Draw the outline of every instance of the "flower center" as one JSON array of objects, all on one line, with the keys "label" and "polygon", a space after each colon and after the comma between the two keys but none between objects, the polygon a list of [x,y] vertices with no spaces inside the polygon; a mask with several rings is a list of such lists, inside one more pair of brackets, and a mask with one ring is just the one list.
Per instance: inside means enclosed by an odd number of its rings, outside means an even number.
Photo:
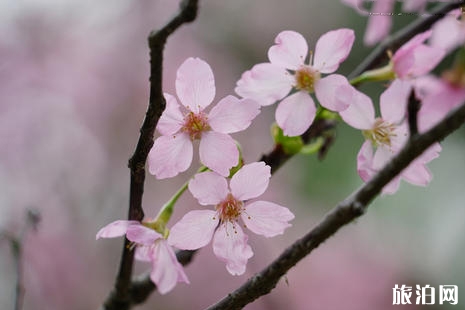
[{"label": "flower center", "polygon": [[192,112],[189,112],[184,118],[184,124],[180,131],[189,133],[191,140],[200,139],[202,132],[210,130],[210,127],[207,120],[207,116],[204,112],[200,112],[196,114]]},{"label": "flower center", "polygon": [[229,193],[225,200],[220,203],[216,206],[216,210],[218,210],[220,218],[222,222],[228,221],[233,222],[239,217],[243,210],[243,202],[235,199],[232,195],[233,194]]},{"label": "flower center", "polygon": [[381,118],[377,118],[374,125],[372,129],[362,131],[362,133],[366,139],[371,141],[374,146],[384,145],[385,146],[391,147],[391,138],[396,136],[395,130],[397,129],[395,125],[385,121]]},{"label": "flower center", "polygon": [[315,83],[321,78],[321,74],[316,70],[315,70],[310,66],[302,66],[302,67],[298,69],[295,73],[295,87],[299,90],[305,90],[309,92],[313,92]]}]

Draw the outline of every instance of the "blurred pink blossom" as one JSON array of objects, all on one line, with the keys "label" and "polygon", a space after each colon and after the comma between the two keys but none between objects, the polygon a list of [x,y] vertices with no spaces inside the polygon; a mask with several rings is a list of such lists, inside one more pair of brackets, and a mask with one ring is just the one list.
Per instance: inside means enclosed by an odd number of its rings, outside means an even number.
[{"label": "blurred pink blossom", "polygon": [[456,48],[465,43],[465,19],[460,9],[458,9],[451,12],[442,19],[432,26],[432,34],[430,40],[431,45],[443,48],[448,52]]}]

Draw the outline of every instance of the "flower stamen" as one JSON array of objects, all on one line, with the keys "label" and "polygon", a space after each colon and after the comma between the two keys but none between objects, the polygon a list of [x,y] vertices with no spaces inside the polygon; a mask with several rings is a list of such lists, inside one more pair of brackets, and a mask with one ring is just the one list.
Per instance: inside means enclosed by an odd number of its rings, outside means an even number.
[{"label": "flower stamen", "polygon": [[241,201],[237,200],[233,197],[231,193],[229,193],[224,201],[221,202],[216,206],[216,210],[218,210],[220,219],[223,222],[228,221],[234,223],[241,214],[244,208],[243,209],[244,203]]},{"label": "flower stamen", "polygon": [[321,78],[321,74],[310,66],[301,66],[295,73],[295,88],[299,90],[305,90],[309,92],[310,93],[314,92],[314,86],[319,79]]},{"label": "flower stamen", "polygon": [[377,118],[374,125],[372,129],[362,131],[362,133],[366,139],[371,141],[374,146],[376,147],[381,145],[391,147],[392,140],[391,139],[397,135],[395,131],[396,127],[395,125],[385,121],[381,118]]},{"label": "flower stamen", "polygon": [[200,139],[203,131],[207,131],[211,129],[208,123],[208,119],[206,114],[202,112],[197,113],[189,112],[184,118],[184,124],[180,131],[185,132],[190,136],[191,140]]}]

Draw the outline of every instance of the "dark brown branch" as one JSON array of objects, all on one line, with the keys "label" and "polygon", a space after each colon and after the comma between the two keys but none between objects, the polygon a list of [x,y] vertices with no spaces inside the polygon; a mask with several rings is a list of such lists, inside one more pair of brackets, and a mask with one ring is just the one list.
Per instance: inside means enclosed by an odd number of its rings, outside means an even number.
[{"label": "dark brown branch", "polygon": [[412,90],[408,99],[407,112],[409,131],[411,137],[416,135],[417,133],[418,135],[418,113],[420,109],[421,105],[419,100],[415,97],[415,92]]},{"label": "dark brown branch", "polygon": [[[151,65],[150,76],[150,92],[149,103],[145,118],[140,131],[140,136],[135,150],[133,155],[130,159],[128,165],[130,169],[130,191],[128,220],[142,220],[144,216],[142,205],[142,199],[144,190],[145,174],[145,166],[148,154],[154,142],[153,139],[155,129],[161,115],[165,108],[165,101],[162,90],[162,75],[163,53],[165,44],[168,37],[178,28],[185,23],[191,22],[196,18],[198,6],[198,0],[183,0],[180,5],[180,11],[171,21],[158,31],[150,33],[148,39],[148,43],[150,50],[150,61]],[[125,238],[119,271],[115,283],[114,289],[104,302],[103,309],[108,310],[116,310],[129,309],[131,305],[130,290],[131,279],[134,259],[134,254],[129,245],[129,241]]]},{"label": "dark brown branch", "polygon": [[465,122],[465,103],[462,106],[452,112],[441,122],[425,133],[412,137],[403,149],[372,179],[330,211],[321,222],[302,238],[294,243],[266,268],[249,280],[239,288],[208,309],[212,310],[241,309],[246,305],[261,296],[267,294],[272,290],[283,275],[322,243],[344,226],[363,214],[372,200],[380,193],[383,187],[387,184],[429,147],[436,142],[440,141],[457,129]]},{"label": "dark brown branch", "polygon": [[384,62],[388,61],[387,50],[397,50],[402,45],[412,38],[415,35],[426,30],[430,29],[433,24],[443,17],[449,12],[464,5],[465,1],[452,1],[452,2],[437,6],[427,17],[418,19],[403,29],[388,37],[378,45],[352,73],[347,77],[350,80],[360,75],[364,72],[379,66]]}]

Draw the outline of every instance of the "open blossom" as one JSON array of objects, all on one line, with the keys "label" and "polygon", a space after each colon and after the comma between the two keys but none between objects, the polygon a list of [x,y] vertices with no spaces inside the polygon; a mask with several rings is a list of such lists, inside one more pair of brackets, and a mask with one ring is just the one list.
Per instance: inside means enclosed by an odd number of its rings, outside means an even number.
[{"label": "open blossom", "polygon": [[[353,30],[347,29],[338,29],[322,35],[317,42],[313,59],[311,53],[308,64],[304,62],[308,54],[308,48],[307,43],[302,35],[293,31],[284,31],[278,34],[275,40],[276,44],[271,47],[268,52],[269,63],[256,64],[250,71],[244,72],[235,89],[236,93],[245,98],[250,98],[255,100],[262,106],[270,105],[277,101],[282,100],[276,110],[275,118],[278,124],[283,130],[284,134],[288,136],[296,136],[305,132],[312,123],[316,113],[315,104],[310,94],[314,92],[321,105],[329,110],[338,111],[344,110],[350,102],[346,97],[352,93],[350,84],[344,76],[335,74],[324,77],[320,75],[334,73],[339,66],[348,56],[352,47],[355,37]],[[297,92],[287,96],[293,88]]]},{"label": "open blossom", "polygon": [[269,238],[283,233],[286,228],[290,226],[288,222],[295,217],[287,208],[265,201],[244,202],[261,195],[267,188],[270,176],[270,167],[261,162],[257,162],[243,166],[231,179],[229,187],[225,178],[213,172],[206,172],[198,174],[189,182],[189,190],[201,205],[214,205],[216,210],[196,210],[188,212],[181,220],[172,227],[168,240],[169,244],[182,249],[193,250],[206,246],[213,238],[213,251],[218,258],[226,263],[227,270],[234,275],[244,274],[248,259],[253,256],[252,248],[247,244],[248,237],[243,231],[239,222],[240,218],[245,227],[255,233]]},{"label": "open blossom", "polygon": [[193,155],[193,140],[200,140],[199,151],[201,162],[210,169],[224,176],[228,176],[230,169],[239,163],[239,152],[235,142],[229,134],[246,129],[259,112],[260,106],[251,100],[240,100],[233,96],[228,96],[220,100],[217,105],[212,108],[208,114],[204,109],[211,104],[215,95],[215,88],[213,72],[207,63],[197,58],[189,58],[177,69],[176,92],[181,103],[185,107],[185,112],[181,112],[180,105],[174,96],[165,93],[166,108],[158,122],[157,129],[161,134],[155,141],[148,157],[149,171],[160,179],[172,177],[188,169],[192,161]]},{"label": "open blossom", "polygon": [[434,46],[429,46],[423,43],[432,36],[432,31],[428,30],[415,36],[397,50],[392,57],[391,63],[393,67],[392,69],[398,78],[402,79],[406,79],[418,77],[428,73],[439,64],[445,55],[445,51],[443,48]]},{"label": "open blossom", "polygon": [[172,248],[161,234],[137,221],[118,220],[109,224],[101,229],[96,235],[96,239],[103,238],[111,238],[126,235],[127,239],[135,243],[136,246],[135,259],[152,263],[152,269],[150,275],[151,280],[157,285],[157,289],[161,294],[165,294],[172,290],[178,282],[190,283]]},{"label": "open blossom", "polygon": [[[365,182],[371,179],[376,173],[382,169],[393,156],[397,154],[408,140],[408,126],[405,117],[408,100],[412,87],[408,81],[395,80],[387,90],[380,96],[380,103],[381,117],[375,118],[375,113],[373,105],[369,97],[357,91],[354,95],[351,106],[340,114],[344,121],[354,128],[361,130],[366,140],[362,146],[357,157],[357,169],[360,176]],[[383,193],[393,194],[397,191],[401,178],[415,185],[425,186],[430,182],[432,177],[426,165],[430,161],[438,156],[441,148],[437,143],[432,146],[414,161],[393,180],[383,188]]]}]

